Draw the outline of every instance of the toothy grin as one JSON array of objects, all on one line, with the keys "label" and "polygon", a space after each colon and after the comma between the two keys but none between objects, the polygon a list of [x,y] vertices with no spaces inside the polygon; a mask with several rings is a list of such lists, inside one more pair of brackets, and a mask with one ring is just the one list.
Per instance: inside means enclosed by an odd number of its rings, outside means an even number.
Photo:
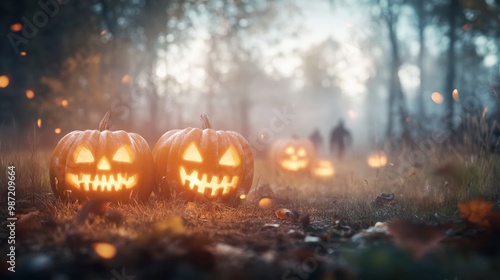
[{"label": "toothy grin", "polygon": [[208,176],[204,173],[200,180],[198,176],[198,171],[194,171],[188,175],[184,167],[181,167],[180,170],[181,181],[183,185],[186,185],[186,181],[189,181],[189,187],[190,189],[206,195],[217,196],[225,194],[230,192],[234,189],[237,184],[238,180],[238,176],[232,176],[231,181],[229,181],[230,176],[223,176],[221,180],[218,176],[212,176],[209,182],[208,180]]},{"label": "toothy grin", "polygon": [[307,166],[308,162],[309,161],[303,160],[282,160],[281,163],[282,167],[288,170],[297,171],[300,169],[304,169]]},{"label": "toothy grin", "polygon": [[120,174],[114,175],[98,175],[82,174],[78,175],[67,173],[66,176],[66,180],[71,183],[78,189],[84,191],[103,191],[107,192],[114,191],[120,191],[126,189],[131,189],[135,187],[137,180],[138,175],[129,176]]}]

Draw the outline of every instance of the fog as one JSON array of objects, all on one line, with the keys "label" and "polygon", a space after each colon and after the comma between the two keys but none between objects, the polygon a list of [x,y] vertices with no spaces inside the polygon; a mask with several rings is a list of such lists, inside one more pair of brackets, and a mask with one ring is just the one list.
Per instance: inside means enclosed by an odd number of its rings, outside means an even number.
[{"label": "fog", "polygon": [[[137,0],[117,3],[110,1],[83,1],[60,4],[54,1],[49,8],[26,1],[5,1],[1,4],[2,32],[9,40],[2,41],[0,73],[9,82],[0,84],[1,120],[4,127],[21,134],[34,129],[51,146],[63,135],[73,130],[96,128],[101,117],[109,110],[112,114],[112,129],[122,129],[141,133],[151,144],[169,129],[200,125],[199,115],[208,113],[215,128],[239,131],[256,147],[295,135],[305,139],[318,127],[324,141],[321,153],[327,153],[327,143],[332,128],[342,119],[354,138],[350,155],[360,155],[408,140],[416,141],[432,131],[459,130],[474,116],[490,123],[498,120],[500,73],[500,1],[422,1],[380,1],[370,0],[348,1],[263,1],[157,1]],[[40,13],[46,13],[47,21],[41,21]]]}]

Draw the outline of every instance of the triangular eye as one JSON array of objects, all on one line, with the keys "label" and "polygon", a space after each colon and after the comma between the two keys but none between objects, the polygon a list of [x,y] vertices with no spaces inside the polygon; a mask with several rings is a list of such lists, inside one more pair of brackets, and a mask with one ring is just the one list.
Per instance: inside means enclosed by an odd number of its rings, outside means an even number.
[{"label": "triangular eye", "polygon": [[291,146],[288,146],[285,150],[285,152],[286,154],[291,155],[295,153],[295,149]]},{"label": "triangular eye", "polygon": [[112,159],[113,159],[113,161],[121,162],[130,163],[132,162],[133,154],[131,150],[126,146],[121,146],[115,153]]},{"label": "triangular eye", "polygon": [[231,145],[221,158],[219,162],[220,165],[227,166],[238,166],[240,163],[240,158],[234,146]]},{"label": "triangular eye", "polygon": [[92,153],[87,147],[83,146],[79,149],[79,151],[75,153],[75,162],[78,163],[87,163],[94,162],[94,157]]},{"label": "triangular eye", "polygon": [[302,148],[301,148],[297,151],[297,155],[301,157],[307,156],[306,155],[306,151]]},{"label": "triangular eye", "polygon": [[196,162],[202,162],[203,160],[201,155],[199,151],[194,142],[192,142],[185,151],[183,157],[184,160]]}]

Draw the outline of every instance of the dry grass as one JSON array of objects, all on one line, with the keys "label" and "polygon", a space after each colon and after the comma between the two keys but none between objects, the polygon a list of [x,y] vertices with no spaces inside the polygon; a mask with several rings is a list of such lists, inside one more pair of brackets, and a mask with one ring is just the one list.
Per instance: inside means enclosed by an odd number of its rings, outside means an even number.
[{"label": "dry grass", "polygon": [[[500,159],[496,154],[463,153],[462,155],[452,154],[447,158],[432,156],[426,158],[425,164],[417,168],[413,167],[400,174],[395,172],[396,166],[389,166],[379,169],[370,169],[364,159],[350,159],[335,162],[336,174],[335,179],[328,181],[317,180],[308,175],[295,175],[285,174],[271,168],[266,160],[256,160],[254,185],[269,184],[279,198],[286,199],[290,203],[289,207],[296,207],[308,212],[316,213],[318,219],[328,219],[328,215],[344,217],[354,223],[364,226],[396,217],[403,217],[426,222],[451,222],[457,217],[456,204],[478,197],[499,200],[497,184],[500,173]],[[5,171],[10,163],[16,167],[16,192],[18,206],[27,208],[37,204],[47,208],[54,207],[48,176],[48,167],[51,150],[39,150],[36,137],[32,137],[27,148],[20,148],[7,141],[0,141],[0,168]],[[139,213],[142,217],[140,221],[145,223],[160,219],[165,214],[180,214],[184,212],[185,203],[172,201],[164,202],[153,199],[146,205],[131,204],[115,205],[121,210],[132,215]],[[234,211],[240,215],[255,205],[255,201],[252,205],[246,204],[245,208],[214,207],[205,205],[202,212],[209,213],[216,208],[214,215]],[[373,203],[376,197],[383,192],[395,194],[395,203],[389,207],[378,207]],[[0,176],[0,184],[6,185],[6,176]],[[4,188],[1,192],[2,200],[6,197]],[[53,214],[60,215],[60,210]],[[258,207],[251,210],[258,211]]]},{"label": "dry grass", "polygon": [[[308,213],[312,222],[309,234],[328,235],[328,228],[337,219],[345,220],[355,231],[370,226],[379,221],[387,221],[398,217],[426,223],[443,224],[458,220],[457,204],[480,196],[499,202],[497,182],[500,174],[500,159],[498,155],[486,153],[468,152],[449,153],[444,157],[439,152],[427,157],[423,165],[408,169],[401,173],[395,172],[397,165],[376,169],[369,168],[364,159],[353,158],[335,162],[336,175],[333,180],[321,181],[308,176],[284,174],[270,168],[265,160],[256,160],[254,185],[270,184],[277,198],[269,209],[262,209],[257,206],[258,199],[246,199],[238,207],[230,207],[220,203],[191,203],[174,199],[164,200],[152,196],[146,203],[112,203],[110,208],[124,218],[118,221],[113,217],[91,214],[83,224],[75,219],[82,205],[59,201],[51,194],[48,173],[48,167],[51,151],[38,149],[36,137],[29,141],[29,147],[20,148],[6,141],[0,141],[0,168],[5,171],[8,164],[13,163],[16,167],[16,193],[18,213],[40,210],[36,220],[36,234],[19,234],[22,241],[20,251],[24,253],[46,252],[63,248],[78,256],[85,252],[96,242],[108,242],[113,244],[124,254],[107,267],[120,267],[129,262],[141,262],[134,257],[143,250],[137,247],[141,240],[147,240],[155,223],[162,221],[173,215],[182,217],[190,236],[202,237],[206,244],[226,244],[239,247],[250,252],[269,252],[276,249],[283,259],[293,258],[301,243],[287,236],[289,230],[303,231],[302,225],[286,221],[279,221],[274,214],[275,210],[281,208],[295,209],[301,213]],[[394,193],[395,199],[392,205],[376,206],[374,200],[381,192]],[[276,223],[281,227],[263,230],[263,224]],[[2,188],[0,201],[5,205],[6,190]],[[6,176],[0,176],[0,184],[6,186]],[[161,240],[147,246],[161,247]],[[162,258],[173,253],[158,253]],[[5,209],[1,208],[0,212],[3,216]]]}]

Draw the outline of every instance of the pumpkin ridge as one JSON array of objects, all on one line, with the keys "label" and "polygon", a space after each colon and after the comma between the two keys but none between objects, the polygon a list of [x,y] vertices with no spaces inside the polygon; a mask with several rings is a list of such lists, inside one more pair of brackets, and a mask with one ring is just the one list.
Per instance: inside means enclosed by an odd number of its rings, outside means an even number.
[{"label": "pumpkin ridge", "polygon": [[[240,134],[236,132],[230,131],[228,132],[237,139],[236,143],[240,144],[241,151],[240,154],[245,155],[250,155],[242,157],[242,168],[246,168],[249,166],[253,167],[254,163],[253,152],[245,138]],[[254,173],[253,168],[251,172],[245,172],[242,181],[242,187],[244,188],[244,192],[240,192],[246,194],[251,189],[253,180]]]},{"label": "pumpkin ridge", "polygon": [[[76,132],[73,132],[66,135],[58,142],[58,144],[54,150],[51,158],[57,157],[59,160],[56,164],[66,166],[67,159],[65,155],[63,155],[64,152],[63,145],[59,145],[61,144],[70,143],[75,141],[74,137],[78,139],[80,131]],[[59,182],[59,178],[64,177],[60,174],[66,172],[66,167],[62,172],[58,170],[54,164],[51,159],[49,170],[50,181],[52,186],[58,190],[59,190],[61,184],[64,184],[64,182]],[[57,184],[55,183],[57,179]]]},{"label": "pumpkin ridge", "polygon": [[175,138],[177,133],[181,130],[172,130],[162,135],[155,145],[153,151],[153,155],[155,167],[156,176],[155,177],[156,185],[157,191],[161,192],[161,188],[160,184],[166,183],[162,181],[163,177],[161,171],[168,168],[168,160],[170,149],[172,142],[171,140]]},{"label": "pumpkin ridge", "polygon": [[176,130],[172,130],[162,135],[155,145],[153,149],[153,156],[155,159],[156,162],[157,155],[161,150],[161,146],[165,145],[165,142],[172,137],[181,130],[177,129]]},{"label": "pumpkin ridge", "polygon": [[[66,190],[70,191],[75,198],[81,200],[91,198],[105,198],[111,200],[131,200],[137,198],[141,200],[147,199],[154,185],[154,165],[151,152],[147,143],[140,135],[121,130],[115,131],[106,130],[101,132],[96,130],[86,130],[84,131],[72,131],[62,138],[54,149],[50,165],[51,186],[55,194],[64,198]],[[129,161],[116,161],[113,156],[122,146],[126,146],[129,154]],[[78,161],[77,153],[79,153],[80,146],[85,146],[92,157],[91,161]],[[102,162],[104,166],[100,167]]]},{"label": "pumpkin ridge", "polygon": [[[235,131],[225,131],[212,129],[208,118],[205,114],[201,116],[202,128],[187,128],[174,132],[168,131],[160,137],[153,150],[156,168],[156,178],[160,193],[168,193],[174,191],[186,198],[203,197],[210,199],[220,198],[224,201],[238,201],[240,194],[247,193],[251,186],[253,178],[253,153],[246,139]],[[193,150],[186,154],[188,148]],[[190,147],[193,142],[196,147]]]},{"label": "pumpkin ridge", "polygon": [[[173,172],[171,169],[172,164],[177,164],[176,159],[180,157],[180,150],[176,151],[175,147],[176,147],[181,144],[183,139],[182,138],[184,132],[189,133],[193,131],[194,131],[194,129],[188,128],[187,129],[181,130],[173,135],[169,138],[164,141],[166,142],[162,143],[167,145],[165,149],[164,150],[166,151],[165,156],[164,163],[163,161],[161,165],[163,169],[165,169],[167,173]],[[158,170],[159,174],[160,175],[163,173],[162,170]],[[168,185],[170,185],[170,182],[168,182]],[[178,174],[175,175],[178,176]],[[168,179],[170,178],[165,178]]]}]

